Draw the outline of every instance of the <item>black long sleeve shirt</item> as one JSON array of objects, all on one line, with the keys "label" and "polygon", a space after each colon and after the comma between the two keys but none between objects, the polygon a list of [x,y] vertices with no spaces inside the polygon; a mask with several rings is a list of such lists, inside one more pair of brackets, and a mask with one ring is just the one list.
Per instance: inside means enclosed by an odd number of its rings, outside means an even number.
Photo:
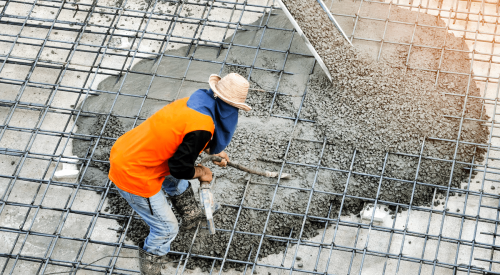
[{"label": "black long sleeve shirt", "polygon": [[191,132],[185,135],[182,142],[179,146],[177,150],[174,154],[168,161],[168,165],[172,176],[178,179],[193,179],[195,172],[194,164],[200,152],[206,148],[209,148],[212,135],[209,131],[200,130]]}]

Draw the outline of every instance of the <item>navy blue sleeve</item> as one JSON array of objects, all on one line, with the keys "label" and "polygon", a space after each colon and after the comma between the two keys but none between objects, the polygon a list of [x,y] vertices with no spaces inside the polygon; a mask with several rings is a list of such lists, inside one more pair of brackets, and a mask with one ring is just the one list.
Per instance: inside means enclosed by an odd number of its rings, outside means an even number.
[{"label": "navy blue sleeve", "polygon": [[177,150],[174,154],[168,161],[168,165],[172,176],[178,179],[193,179],[195,172],[194,164],[199,155],[200,152],[205,149],[205,145],[211,140],[212,134],[208,131],[200,130],[191,132],[185,135],[182,142],[179,146]]}]

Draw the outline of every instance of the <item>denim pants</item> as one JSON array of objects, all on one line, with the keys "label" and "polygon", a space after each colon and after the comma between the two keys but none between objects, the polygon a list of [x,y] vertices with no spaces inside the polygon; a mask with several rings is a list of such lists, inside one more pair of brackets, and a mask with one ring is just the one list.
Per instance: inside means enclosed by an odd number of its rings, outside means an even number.
[{"label": "denim pants", "polygon": [[[150,228],[150,232],[144,243],[143,249],[152,254],[161,256],[167,254],[170,250],[170,244],[177,235],[179,227],[178,222],[171,208],[166,199],[163,191],[161,190],[156,194],[149,198],[145,198],[140,196],[135,195],[117,188],[119,193],[142,218]],[[182,194],[188,187],[190,183],[186,180],[180,180],[168,175],[163,182],[162,189],[170,196],[174,196]]]}]

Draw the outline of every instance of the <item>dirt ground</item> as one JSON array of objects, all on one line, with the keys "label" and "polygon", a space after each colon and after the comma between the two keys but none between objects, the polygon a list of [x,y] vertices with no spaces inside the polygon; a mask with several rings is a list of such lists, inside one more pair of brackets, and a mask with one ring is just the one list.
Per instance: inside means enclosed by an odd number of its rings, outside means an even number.
[{"label": "dirt ground", "polygon": [[[295,140],[285,160],[348,170],[354,149],[359,151],[353,170],[379,176],[386,151],[419,154],[425,137],[456,139],[459,129],[458,120],[446,119],[444,115],[460,116],[464,103],[462,99],[442,96],[445,91],[479,96],[479,91],[473,82],[468,86],[467,77],[442,75],[435,87],[436,73],[406,69],[407,49],[402,46],[387,45],[379,62],[375,61],[379,48],[378,44],[356,43],[354,48],[350,47],[331,25],[327,17],[318,11],[319,6],[305,1],[285,1],[285,3],[328,66],[334,80],[331,84],[320,69],[315,70],[308,83],[308,72],[299,72],[281,85],[291,94],[301,94],[300,86],[308,85],[307,95],[303,103],[301,118],[317,121],[300,128],[295,137],[322,141],[325,137],[328,141],[321,161],[319,157],[322,144]],[[261,159],[283,160],[289,138],[287,130],[294,121],[268,116],[272,94],[251,91],[247,102],[255,109],[248,113],[241,113],[237,131],[227,151],[234,162],[269,170],[278,170],[281,165]],[[249,176],[230,168],[222,169],[209,165],[217,175],[216,198],[223,204],[238,205],[242,202],[246,206],[267,210],[271,205],[274,186],[249,184],[247,196],[242,197]],[[272,210],[304,214],[311,193],[294,189],[278,188]],[[191,253],[223,257],[231,233],[219,232],[212,237],[202,231],[197,237]],[[426,160],[421,163],[418,181],[448,186],[451,163]],[[166,79],[153,83],[148,95],[153,98],[156,94],[168,100],[187,96],[199,88],[207,88],[208,85],[187,82],[179,94],[176,84]],[[417,166],[416,158],[390,155],[384,174],[394,178],[414,180]],[[386,180],[381,183],[379,200],[409,204],[412,197],[412,185]],[[235,233],[229,250],[228,259],[246,260],[250,252],[253,257],[261,237]],[[288,237],[292,229],[301,227],[303,217],[272,213],[266,231],[268,235]],[[375,198],[379,185],[378,178],[354,175],[349,182],[346,194],[368,198]],[[262,234],[268,212],[245,209],[239,215],[236,230]],[[338,215],[341,197],[314,192],[308,215],[328,218],[329,205],[333,201],[334,208],[329,218]],[[344,174],[321,169],[314,189],[342,194],[347,179]],[[140,62],[133,69],[137,71],[149,71],[159,65],[158,74],[179,75],[189,60],[173,58],[159,64],[150,61]],[[286,165],[283,172],[295,174],[294,179],[285,182],[287,186],[311,189],[315,169],[298,166]],[[455,143],[425,140],[424,155],[445,159],[453,159],[455,151]],[[435,67],[441,53],[415,47],[409,59],[410,67]],[[450,48],[464,48],[463,41],[447,33],[439,33],[431,28],[416,32],[416,40],[440,43],[445,35]],[[486,142],[487,130],[475,122],[466,122],[461,129],[461,140],[479,143]],[[276,114],[293,117],[300,105],[300,97],[280,96],[272,110]],[[444,57],[443,70],[469,72],[470,66],[465,54],[449,53]],[[104,136],[117,137],[133,127],[134,121],[112,116],[104,131]],[[82,108],[86,111],[106,113],[115,95],[90,96]],[[120,92],[139,95],[149,83],[147,78],[139,74],[129,75]],[[106,183],[107,165],[95,161],[85,176],[86,182],[98,185]],[[214,220],[218,228],[233,229],[238,212],[235,208],[225,206]],[[114,116],[137,112],[142,100],[124,97],[118,99],[113,110]],[[250,77],[253,88],[270,89],[277,75],[255,70]],[[80,133],[99,134],[105,117],[95,118],[89,117],[77,121]],[[140,220],[133,220],[127,235],[136,244],[148,235],[148,227]],[[109,212],[129,215],[131,209],[117,194],[109,194]],[[484,152],[462,144],[457,150],[456,159],[469,162],[474,157],[480,161]],[[433,197],[430,189],[419,186],[413,195],[412,205],[428,205]],[[193,231],[180,233],[172,245],[174,251],[187,251],[192,240]],[[259,257],[278,253],[284,249],[284,244],[264,238]],[[469,100],[465,109],[466,117],[486,119],[479,101]],[[147,117],[166,104],[164,100],[147,99],[141,111],[141,117]],[[93,158],[99,160],[107,160],[113,142],[101,139]],[[346,199],[341,214],[358,214],[364,204],[362,200]],[[110,77],[99,84],[99,90],[118,91],[122,78]],[[255,44],[256,29],[235,34],[239,44]],[[312,238],[323,224],[307,219],[302,238]],[[80,157],[87,157],[90,142],[75,140],[73,152]],[[238,64],[247,64],[244,48],[231,52],[230,62]],[[391,15],[400,20],[410,20],[416,13],[394,7]],[[286,17],[280,13],[270,19],[269,25],[292,28]],[[462,165],[456,165],[451,185],[457,187],[466,176]],[[284,58],[271,54],[260,58],[269,67],[281,64]],[[188,262],[188,268],[201,267],[204,271],[211,266],[211,262],[195,258]],[[216,49],[201,48],[197,54],[205,59],[217,60]],[[388,36],[404,38],[409,29],[401,27],[388,30]],[[225,66],[223,74],[235,71],[247,77],[250,69]],[[434,16],[421,14],[428,25],[440,25],[445,24]],[[169,51],[169,55],[182,55],[186,48]],[[300,62],[292,63],[290,70],[300,71]],[[203,63],[195,71],[214,70]],[[282,43],[282,37],[278,34],[269,43]],[[256,181],[275,184],[272,180],[251,177]],[[229,263],[225,266],[240,269],[240,265]],[[304,47],[295,50],[308,52]],[[345,5],[356,5],[345,0]]]}]

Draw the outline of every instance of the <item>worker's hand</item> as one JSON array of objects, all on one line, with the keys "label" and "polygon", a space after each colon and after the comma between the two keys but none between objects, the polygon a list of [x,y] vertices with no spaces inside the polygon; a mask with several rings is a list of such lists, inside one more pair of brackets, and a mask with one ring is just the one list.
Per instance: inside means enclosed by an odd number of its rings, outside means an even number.
[{"label": "worker's hand", "polygon": [[223,150],[221,153],[217,154],[214,155],[222,158],[222,160],[221,162],[213,161],[213,163],[221,167],[226,167],[228,162],[230,161],[228,155]]},{"label": "worker's hand", "polygon": [[203,166],[199,164],[195,168],[195,174],[194,178],[199,178],[197,179],[201,182],[209,182],[209,184],[212,180],[213,175],[212,174],[211,170],[207,167]]}]

